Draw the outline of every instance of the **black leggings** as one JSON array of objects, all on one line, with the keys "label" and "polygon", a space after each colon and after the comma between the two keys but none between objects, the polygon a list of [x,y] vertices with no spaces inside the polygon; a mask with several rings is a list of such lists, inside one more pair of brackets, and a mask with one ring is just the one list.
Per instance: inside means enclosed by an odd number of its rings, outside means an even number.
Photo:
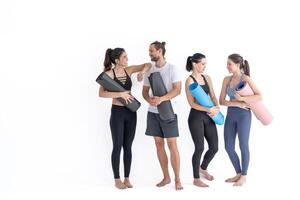
[{"label": "black leggings", "polygon": [[193,172],[194,178],[199,178],[199,168],[200,164],[201,156],[204,150],[204,136],[209,146],[208,150],[205,154],[201,166],[202,169],[206,170],[210,162],[211,161],[218,150],[218,136],[216,126],[212,119],[203,111],[196,110],[192,108],[189,115],[188,121],[189,127],[195,147],[195,150],[192,159],[193,168]]},{"label": "black leggings", "polygon": [[131,164],[132,156],[131,148],[134,138],[135,134],[137,117],[136,113],[129,110],[124,106],[112,105],[111,112],[110,125],[112,137],[113,144],[113,148],[111,158],[112,166],[115,180],[116,179],[120,178],[119,172],[120,158],[121,149],[123,146],[123,152],[124,172],[124,177],[128,178],[130,173]]}]

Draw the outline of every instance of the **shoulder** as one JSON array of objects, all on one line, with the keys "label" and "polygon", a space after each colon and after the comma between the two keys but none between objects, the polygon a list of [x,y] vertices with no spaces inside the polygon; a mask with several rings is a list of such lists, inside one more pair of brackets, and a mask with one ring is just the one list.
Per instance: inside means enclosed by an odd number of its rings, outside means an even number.
[{"label": "shoulder", "polygon": [[243,77],[244,80],[248,82],[249,81],[251,81],[251,79],[248,75],[244,74]]},{"label": "shoulder", "polygon": [[206,74],[202,74],[207,81],[211,82],[211,80],[210,76]]},{"label": "shoulder", "polygon": [[112,78],[113,78],[113,73],[112,69],[104,72],[105,73]]},{"label": "shoulder", "polygon": [[193,80],[189,75],[186,79],[185,83],[187,84],[185,85],[188,85],[194,82]]},{"label": "shoulder", "polygon": [[225,76],[223,80],[223,82],[228,82],[230,80],[232,76],[230,74],[229,76]]}]

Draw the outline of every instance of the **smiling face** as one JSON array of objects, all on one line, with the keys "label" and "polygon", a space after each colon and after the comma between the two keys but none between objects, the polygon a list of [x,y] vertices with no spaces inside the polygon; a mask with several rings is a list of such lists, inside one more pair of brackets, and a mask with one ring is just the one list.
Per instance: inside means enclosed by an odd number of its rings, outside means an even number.
[{"label": "smiling face", "polygon": [[151,61],[154,61],[155,62],[159,60],[162,55],[162,50],[160,49],[157,50],[153,44],[151,46],[150,44],[149,51],[149,55],[151,59]]},{"label": "smiling face", "polygon": [[239,71],[240,71],[240,64],[238,64],[234,63],[231,59],[228,59],[227,62],[227,68],[230,74],[231,73],[235,73]]},{"label": "smiling face", "polygon": [[115,60],[116,64],[124,67],[127,67],[128,63],[128,59],[127,54],[126,52],[123,52],[118,59]]},{"label": "smiling face", "polygon": [[206,58],[201,58],[203,59],[198,60],[196,64],[196,62],[191,63],[193,64],[193,70],[195,70],[195,72],[199,73],[203,73],[205,70],[207,62],[206,63]]}]

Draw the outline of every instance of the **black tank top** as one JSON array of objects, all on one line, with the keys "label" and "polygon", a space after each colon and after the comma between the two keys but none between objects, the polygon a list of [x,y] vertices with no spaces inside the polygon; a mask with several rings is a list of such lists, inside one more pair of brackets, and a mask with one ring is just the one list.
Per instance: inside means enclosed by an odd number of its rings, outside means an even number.
[{"label": "black tank top", "polygon": [[114,70],[115,69],[112,69],[114,76],[114,80],[120,84],[125,90],[131,90],[132,84],[131,78],[130,78],[125,69],[124,69],[126,76],[118,77],[117,78]]},{"label": "black tank top", "polygon": [[190,76],[194,81],[194,82],[198,83],[207,94],[209,93],[209,87],[206,79],[201,73],[202,78],[203,77],[205,84],[204,85],[200,85],[195,78],[191,75]]}]

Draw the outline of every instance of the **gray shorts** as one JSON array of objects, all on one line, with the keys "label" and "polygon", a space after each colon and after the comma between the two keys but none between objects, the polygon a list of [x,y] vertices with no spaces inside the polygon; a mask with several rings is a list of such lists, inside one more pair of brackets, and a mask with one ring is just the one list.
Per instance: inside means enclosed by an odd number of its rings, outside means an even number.
[{"label": "gray shorts", "polygon": [[166,121],[161,119],[157,113],[148,112],[147,117],[147,124],[146,135],[151,136],[155,136],[163,138],[179,137],[178,124],[177,116],[175,113],[175,120],[171,121]]}]

